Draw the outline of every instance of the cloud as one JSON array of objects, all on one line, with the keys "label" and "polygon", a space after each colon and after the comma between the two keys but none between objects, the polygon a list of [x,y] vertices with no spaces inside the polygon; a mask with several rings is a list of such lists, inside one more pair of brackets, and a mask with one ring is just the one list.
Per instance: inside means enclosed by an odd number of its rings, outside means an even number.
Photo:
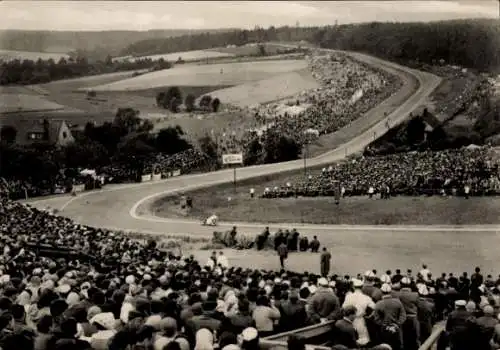
[{"label": "cloud", "polygon": [[293,25],[298,21],[303,25],[311,26],[333,24],[336,20],[341,23],[376,21],[421,21],[470,17],[496,17],[498,13],[496,0],[483,0],[479,1],[317,1],[156,1],[21,1],[0,1],[0,29],[62,30],[106,30],[117,29],[121,30],[227,28],[231,27],[252,28],[257,25],[266,27],[270,26]]}]

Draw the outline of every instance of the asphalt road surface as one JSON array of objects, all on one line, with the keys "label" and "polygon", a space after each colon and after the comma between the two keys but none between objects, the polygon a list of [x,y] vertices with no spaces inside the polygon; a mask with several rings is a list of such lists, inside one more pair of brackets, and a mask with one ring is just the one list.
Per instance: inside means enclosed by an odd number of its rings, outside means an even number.
[{"label": "asphalt road surface", "polygon": [[[270,229],[296,227],[301,233],[311,237],[316,234],[321,242],[330,249],[333,255],[333,263],[340,271],[359,272],[375,266],[377,269],[419,267],[421,263],[426,263],[443,271],[470,271],[476,265],[481,265],[485,271],[494,272],[500,261],[496,249],[500,244],[500,230],[496,227],[393,227],[294,225],[275,225]],[[138,231],[153,234],[176,234],[211,235],[215,228],[202,227],[199,222],[166,219],[153,216],[148,209],[148,203],[165,195],[232,181],[233,170],[224,170],[205,174],[183,176],[151,183],[110,186],[102,190],[80,194],[76,197],[61,197],[37,200],[33,205],[43,208],[58,208],[61,215],[67,216],[83,224],[105,228]],[[374,114],[383,115],[391,106],[400,105],[394,111],[364,132],[336,149],[307,161],[310,166],[329,164],[361,150],[372,141],[374,137],[386,131],[386,121],[390,120],[392,125],[402,122],[414,110],[419,107],[440,83],[440,78],[430,74],[414,70],[358,53],[350,53],[358,59],[398,74],[404,82],[403,87],[388,99],[361,118],[373,119]],[[303,160],[242,168],[237,170],[238,179],[243,179],[303,168]],[[300,254],[290,259],[290,263],[299,268],[304,264],[304,269],[309,269],[319,257]],[[255,235],[263,230],[263,224],[237,223],[239,233]],[[220,231],[231,227],[234,223],[221,223]],[[244,252],[236,252],[242,259],[248,255]],[[415,89],[415,81],[418,81],[418,89],[412,94]]]}]

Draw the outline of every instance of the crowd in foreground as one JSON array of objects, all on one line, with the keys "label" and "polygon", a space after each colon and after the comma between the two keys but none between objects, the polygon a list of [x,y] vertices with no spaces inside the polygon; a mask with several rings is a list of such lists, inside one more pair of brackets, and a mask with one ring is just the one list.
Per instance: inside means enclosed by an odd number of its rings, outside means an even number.
[{"label": "crowd in foreground", "polygon": [[[261,339],[266,336],[328,321],[334,323],[327,339],[333,349],[416,349],[430,334],[435,323],[446,318],[446,336],[440,341],[440,350],[448,344],[454,349],[500,349],[500,326],[498,322],[500,303],[500,281],[490,276],[484,278],[478,267],[470,277],[465,273],[458,277],[446,273],[436,278],[425,265],[420,272],[386,271],[383,275],[372,269],[356,276],[290,272],[285,269],[270,271],[232,267],[222,253],[202,265],[192,257],[182,257],[157,250],[154,243],[137,241],[118,232],[88,227],[77,224],[68,219],[4,199],[0,203],[0,244],[3,253],[0,257],[0,346],[3,350],[32,349],[126,349],[211,350],[217,348],[229,350],[258,350]],[[304,338],[290,337],[289,350],[304,350]]]},{"label": "crowd in foreground", "polygon": [[302,196],[335,196],[340,185],[341,196],[373,196],[377,194],[387,197],[394,195],[448,195],[471,196],[494,195],[500,193],[500,174],[494,149],[487,147],[475,147],[440,151],[432,151],[401,153],[383,156],[363,157],[353,159],[324,168],[314,174],[309,175],[306,179],[298,177],[296,181],[290,181],[277,187],[263,189],[262,197],[267,198]]}]

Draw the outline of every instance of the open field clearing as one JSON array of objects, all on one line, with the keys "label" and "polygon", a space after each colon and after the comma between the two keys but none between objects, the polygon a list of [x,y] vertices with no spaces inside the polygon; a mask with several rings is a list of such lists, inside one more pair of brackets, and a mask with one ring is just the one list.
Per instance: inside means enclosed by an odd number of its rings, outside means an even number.
[{"label": "open field clearing", "polygon": [[24,60],[31,60],[35,61],[39,59],[46,60],[52,59],[57,62],[62,57],[68,60],[69,55],[62,53],[54,53],[38,52],[20,51],[16,51],[6,50],[0,49],[0,59],[6,61],[17,59]]},{"label": "open field clearing", "polygon": [[304,59],[305,54],[297,53],[291,53],[289,54],[282,54],[270,56],[255,57],[253,56],[243,56],[227,57],[215,58],[193,62],[188,63],[183,64],[187,66],[196,65],[218,64],[227,63],[234,63],[251,62],[272,61],[283,60]]},{"label": "open field clearing", "polygon": [[162,86],[204,86],[219,85],[231,86],[269,78],[272,76],[304,69],[308,66],[305,60],[284,60],[282,61],[248,62],[241,63],[219,64],[181,67],[151,73],[109,84],[98,86],[93,89],[96,91],[119,91],[147,89]]},{"label": "open field clearing", "polygon": [[232,184],[196,191],[191,193],[194,205],[192,212],[187,215],[180,209],[177,198],[169,197],[161,199],[151,205],[150,211],[158,216],[173,218],[184,218],[201,219],[216,213],[221,221],[232,222],[289,223],[367,225],[451,225],[500,224],[500,197],[473,197],[468,200],[457,197],[395,197],[388,200],[374,199],[370,200],[366,197],[349,197],[341,200],[340,205],[336,206],[334,197],[265,199],[250,198],[249,191],[252,186],[256,189],[256,194],[260,195],[265,185],[269,187],[283,182],[255,182],[251,184],[238,186],[236,195]]},{"label": "open field clearing", "polygon": [[5,113],[23,111],[35,111],[40,110],[40,111],[64,109],[64,105],[49,101],[41,96],[30,94],[0,94],[0,113]]},{"label": "open field clearing", "polygon": [[[255,55],[260,54],[258,45],[247,45],[249,44],[243,46],[225,47],[210,49],[210,51],[229,54],[237,56],[244,56]],[[263,44],[265,51],[266,55],[273,55],[284,52],[287,49],[281,45],[272,44],[268,43]]]},{"label": "open field clearing", "polygon": [[242,107],[250,106],[263,103],[266,103],[282,99],[299,93],[302,91],[313,89],[320,87],[319,83],[315,80],[307,70],[282,74],[271,78],[262,80],[255,82],[251,82],[236,86],[212,92],[212,96],[216,96],[224,103],[230,104]]},{"label": "open field clearing", "polygon": [[185,61],[192,61],[212,58],[223,57],[229,57],[234,55],[227,52],[218,52],[218,50],[194,50],[192,51],[178,52],[172,53],[151,55],[147,56],[133,57],[118,57],[113,59],[114,61],[127,60],[136,61],[134,60],[146,59],[157,60],[161,58],[167,61],[176,61],[180,58]]},{"label": "open field clearing", "polygon": [[[107,84],[133,77],[136,71],[127,71],[128,72],[120,72],[96,75],[77,78],[60,80],[55,81],[44,84],[35,85],[43,88],[49,90],[57,90],[74,91],[80,89],[84,90],[98,85]],[[147,72],[144,70],[142,71],[137,71],[138,72]]]}]

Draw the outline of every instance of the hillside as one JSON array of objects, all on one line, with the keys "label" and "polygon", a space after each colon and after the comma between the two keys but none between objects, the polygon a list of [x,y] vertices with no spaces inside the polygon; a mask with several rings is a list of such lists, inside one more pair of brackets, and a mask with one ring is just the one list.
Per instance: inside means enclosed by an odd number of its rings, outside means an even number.
[{"label": "hillside", "polygon": [[21,51],[44,52],[55,52],[68,53],[72,51],[81,51],[89,53],[102,52],[105,58],[106,54],[116,55],[125,47],[135,42],[148,39],[162,40],[166,38],[190,34],[198,34],[202,32],[216,32],[227,31],[230,29],[198,30],[184,30],[167,29],[163,30],[135,31],[40,31],[14,30],[0,30],[0,49]]},{"label": "hillside", "polygon": [[435,64],[442,60],[447,63],[487,71],[497,71],[500,66],[500,21],[491,19],[468,19],[464,20],[443,21],[424,23],[379,23],[379,22],[322,27],[288,27],[248,30],[239,30],[223,33],[208,33],[175,37],[164,39],[153,38],[136,42],[122,50],[121,55],[135,55],[139,56],[163,53],[205,49],[229,45],[241,45],[251,42],[283,41],[292,42],[306,41],[327,48],[366,52],[386,59],[403,62],[416,61],[422,63]]}]

